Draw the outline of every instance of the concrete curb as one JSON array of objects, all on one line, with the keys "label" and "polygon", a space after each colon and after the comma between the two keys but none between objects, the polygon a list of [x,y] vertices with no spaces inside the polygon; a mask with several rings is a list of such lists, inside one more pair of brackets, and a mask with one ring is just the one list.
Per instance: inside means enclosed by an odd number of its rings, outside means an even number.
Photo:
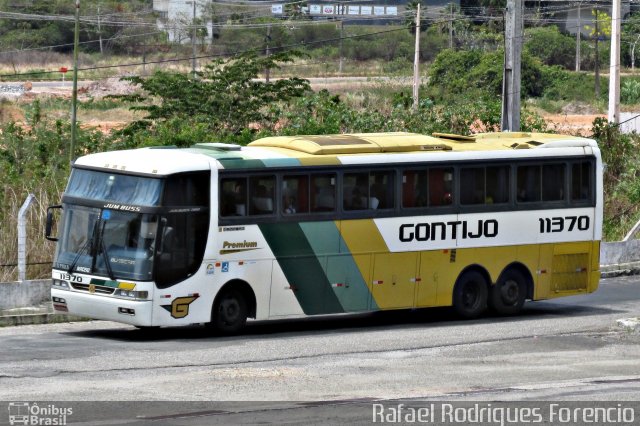
[{"label": "concrete curb", "polygon": [[628,263],[625,263],[609,265],[601,265],[601,278],[608,278],[620,276],[633,275],[640,275],[640,262],[632,262]]},{"label": "concrete curb", "polygon": [[62,323],[82,321],[87,321],[90,319],[70,315],[47,313],[41,314],[12,315],[4,316],[0,316],[0,327],[4,327],[22,325],[49,324],[58,323]]}]

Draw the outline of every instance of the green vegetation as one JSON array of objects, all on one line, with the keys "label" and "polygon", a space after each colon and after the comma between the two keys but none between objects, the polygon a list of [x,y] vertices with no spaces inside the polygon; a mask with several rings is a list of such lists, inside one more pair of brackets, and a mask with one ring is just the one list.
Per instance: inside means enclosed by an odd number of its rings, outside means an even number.
[{"label": "green vegetation", "polygon": [[605,119],[599,118],[594,122],[593,135],[598,142],[602,152],[603,162],[607,165],[604,176],[605,209],[603,231],[606,240],[620,240],[640,218],[640,153],[638,149],[640,142],[640,135],[634,133],[629,135],[620,133],[618,126],[607,123]]}]

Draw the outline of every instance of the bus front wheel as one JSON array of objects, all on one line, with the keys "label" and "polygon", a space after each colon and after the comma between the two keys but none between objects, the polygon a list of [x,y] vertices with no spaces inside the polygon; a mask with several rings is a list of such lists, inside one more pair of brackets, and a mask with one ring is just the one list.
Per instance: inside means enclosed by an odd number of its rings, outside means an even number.
[{"label": "bus front wheel", "polygon": [[487,308],[488,292],[486,280],[480,272],[474,271],[467,271],[457,281],[454,289],[453,304],[455,311],[461,316],[465,318],[474,318],[480,316]]},{"label": "bus front wheel", "polygon": [[229,289],[219,296],[214,305],[212,312],[211,324],[215,329],[224,334],[234,334],[238,332],[245,326],[248,314],[247,304],[242,293],[234,289]]},{"label": "bus front wheel", "polygon": [[497,283],[491,288],[490,297],[490,303],[494,311],[503,315],[512,315],[518,313],[522,308],[525,301],[527,290],[526,281],[522,273],[515,269],[507,269],[500,277]]}]

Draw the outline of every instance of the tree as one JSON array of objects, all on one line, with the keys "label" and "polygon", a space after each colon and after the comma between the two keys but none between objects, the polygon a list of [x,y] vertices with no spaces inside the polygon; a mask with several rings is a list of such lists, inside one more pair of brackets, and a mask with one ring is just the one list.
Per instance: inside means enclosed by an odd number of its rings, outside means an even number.
[{"label": "tree", "polygon": [[629,48],[628,55],[629,53],[629,61],[631,65],[632,72],[635,72],[636,47],[640,41],[640,13],[634,13],[627,19],[623,25],[621,35],[623,42],[628,44]]},{"label": "tree", "polygon": [[599,39],[601,38],[605,39],[611,36],[611,29],[612,25],[611,20],[611,16],[604,12],[597,9],[592,9],[591,13],[594,18],[594,25],[585,25],[585,29],[589,30],[589,35],[594,39],[595,47],[595,96],[598,100],[600,96],[600,81],[599,58]]},{"label": "tree", "polygon": [[559,65],[567,69],[571,69],[575,61],[575,46],[573,38],[560,32],[556,26],[550,26],[548,27],[539,27],[527,29],[525,33],[525,41],[524,48],[534,56],[538,58],[546,65]]},{"label": "tree", "polygon": [[[178,121],[183,127],[196,127],[219,136],[238,134],[253,125],[263,129],[274,129],[279,119],[279,105],[288,103],[294,98],[299,97],[310,91],[309,81],[298,78],[281,79],[268,83],[258,79],[259,74],[266,68],[277,69],[279,64],[292,61],[293,54],[279,52],[267,57],[245,54],[226,61],[216,60],[206,66],[196,79],[189,74],[174,73],[158,71],[148,78],[136,76],[123,78],[141,87],[145,94],[124,95],[116,97],[136,104],[130,108],[148,113],[144,120],[131,124],[128,130],[153,129],[154,125]],[[188,145],[195,141],[182,141]]]},{"label": "tree", "polygon": [[409,29],[411,34],[415,34],[416,30],[416,16],[418,4],[420,4],[421,13],[420,22],[420,30],[421,32],[425,31],[428,27],[427,10],[427,1],[421,0],[410,0],[406,5],[406,13],[405,24]]}]

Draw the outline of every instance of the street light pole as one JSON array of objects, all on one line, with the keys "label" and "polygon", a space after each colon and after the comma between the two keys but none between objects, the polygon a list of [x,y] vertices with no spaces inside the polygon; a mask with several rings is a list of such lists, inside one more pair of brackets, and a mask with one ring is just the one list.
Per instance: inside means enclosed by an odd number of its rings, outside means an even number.
[{"label": "street light pole", "polygon": [[77,84],[78,58],[79,32],[79,20],[80,0],[76,0],[75,7],[75,19],[74,40],[73,63],[73,79],[72,100],[71,123],[71,144],[69,156],[70,165],[73,164],[75,147],[77,136],[77,128],[76,124],[77,118],[77,93],[78,95]]},{"label": "street light pole", "polygon": [[192,0],[193,6],[193,12],[192,27],[193,25],[192,34],[192,69],[193,77],[196,78],[196,22],[196,0]]},{"label": "street light pole", "polygon": [[419,76],[419,64],[420,42],[420,3],[418,3],[416,13],[416,35],[415,44],[414,61],[413,96],[413,109],[417,109],[419,104],[419,85],[420,81]]}]

